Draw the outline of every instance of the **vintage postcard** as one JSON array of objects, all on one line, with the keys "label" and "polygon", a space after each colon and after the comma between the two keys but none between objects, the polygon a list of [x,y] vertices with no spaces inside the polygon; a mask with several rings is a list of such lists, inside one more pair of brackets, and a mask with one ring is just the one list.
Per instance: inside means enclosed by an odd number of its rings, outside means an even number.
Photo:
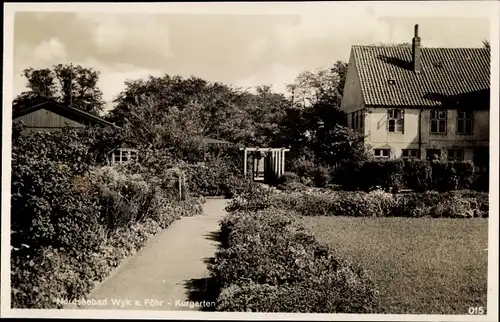
[{"label": "vintage postcard", "polygon": [[495,1],[465,1],[311,2],[75,3],[12,3],[4,5],[4,72],[3,76],[1,316],[6,317],[185,319],[230,320],[498,321],[498,205],[499,3]]}]

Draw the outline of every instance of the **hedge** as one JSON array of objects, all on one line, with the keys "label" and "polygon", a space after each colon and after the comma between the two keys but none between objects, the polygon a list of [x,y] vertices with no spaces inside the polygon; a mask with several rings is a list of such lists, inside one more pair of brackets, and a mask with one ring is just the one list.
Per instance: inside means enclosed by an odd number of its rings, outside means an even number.
[{"label": "hedge", "polygon": [[468,189],[472,187],[474,176],[474,167],[472,163],[468,161],[459,162],[443,161],[411,160],[394,159],[389,160],[374,160],[356,164],[350,163],[339,164],[333,172],[332,182],[342,185],[345,190],[360,190],[369,191],[375,187],[379,187],[385,190],[392,190],[397,192],[403,188],[408,188],[420,192],[433,190],[440,191],[447,191]]},{"label": "hedge", "polygon": [[194,195],[203,196],[225,196],[229,198],[258,185],[258,184],[249,178],[245,178],[239,169],[227,159],[222,158],[220,159],[212,159],[205,162],[193,165],[189,164],[180,167],[186,174],[186,181],[188,185],[187,189]]},{"label": "hedge", "polygon": [[365,313],[376,312],[378,307],[378,293],[371,279],[363,269],[339,258],[325,246],[319,244],[311,232],[307,231],[298,216],[292,212],[271,208],[259,211],[237,211],[230,214],[221,222],[222,246],[217,252],[214,262],[209,265],[212,278],[218,282],[220,291],[216,303],[216,311],[265,312],[337,313]]},{"label": "hedge", "polygon": [[469,190],[446,192],[442,193],[433,191],[421,193],[412,193],[396,194],[388,193],[378,190],[370,192],[348,191],[330,191],[326,190],[320,191],[306,192],[306,191],[286,193],[271,193],[263,194],[251,201],[241,198],[233,199],[228,207],[229,210],[262,209],[273,207],[291,211],[295,211],[304,216],[343,216],[366,217],[428,217],[451,218],[487,218],[489,214],[489,193]]}]

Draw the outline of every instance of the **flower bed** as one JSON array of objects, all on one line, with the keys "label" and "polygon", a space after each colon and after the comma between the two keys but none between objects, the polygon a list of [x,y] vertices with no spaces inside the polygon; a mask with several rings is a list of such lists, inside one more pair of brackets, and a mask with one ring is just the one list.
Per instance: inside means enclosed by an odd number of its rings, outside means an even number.
[{"label": "flower bed", "polygon": [[216,311],[327,313],[368,313],[376,311],[378,304],[378,294],[373,283],[364,270],[339,258],[327,248],[317,243],[313,235],[304,229],[303,224],[298,216],[292,212],[270,208],[258,211],[238,211],[230,214],[221,222],[222,248],[217,252],[214,262],[209,266],[212,276],[219,284],[220,292],[217,301]]},{"label": "flower bed", "polygon": [[[62,172],[51,181],[49,177],[37,184],[28,185],[26,181],[23,187],[28,189],[13,197],[12,215],[17,216],[13,222],[11,268],[12,306],[16,308],[62,308],[61,304],[56,302],[57,299],[64,300],[80,299],[89,293],[97,282],[101,281],[126,257],[131,255],[146,244],[152,236],[183,216],[190,216],[203,213],[201,206],[205,199],[199,197],[181,201],[172,198],[172,194],[160,187],[169,185],[157,178],[146,178],[140,174],[133,175],[110,167],[92,169],[84,175],[78,175]],[[47,168],[29,169],[33,173],[43,173],[53,167],[61,167],[46,160]],[[26,201],[26,207],[20,208],[21,201]],[[32,219],[30,221],[23,220],[22,215]],[[27,213],[19,213],[22,209]]]},{"label": "flower bed", "polygon": [[452,218],[467,218],[480,217],[485,218],[489,216],[489,198],[488,193],[467,190],[446,192],[442,193],[436,192],[393,194],[377,190],[370,192],[336,191],[321,190],[323,191],[280,193],[269,195],[263,195],[259,198],[248,200],[234,199],[228,207],[233,210],[249,208],[249,203],[259,203],[260,210],[272,206],[282,209],[297,211],[300,215],[311,216],[346,216],[369,217],[429,217]]}]

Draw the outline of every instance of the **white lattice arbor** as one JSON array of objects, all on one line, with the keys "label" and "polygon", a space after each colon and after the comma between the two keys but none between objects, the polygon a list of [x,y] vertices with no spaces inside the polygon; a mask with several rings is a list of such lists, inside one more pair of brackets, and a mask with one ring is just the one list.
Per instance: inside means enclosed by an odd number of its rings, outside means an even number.
[{"label": "white lattice arbor", "polygon": [[247,176],[248,172],[248,166],[249,156],[253,164],[252,168],[252,172],[255,179],[256,178],[255,173],[259,173],[260,163],[262,158],[263,163],[262,163],[264,170],[264,180],[268,179],[268,174],[272,174],[276,179],[285,173],[285,152],[290,151],[289,149],[285,148],[272,148],[246,147],[244,148],[240,148],[240,150],[244,151],[244,175]]}]

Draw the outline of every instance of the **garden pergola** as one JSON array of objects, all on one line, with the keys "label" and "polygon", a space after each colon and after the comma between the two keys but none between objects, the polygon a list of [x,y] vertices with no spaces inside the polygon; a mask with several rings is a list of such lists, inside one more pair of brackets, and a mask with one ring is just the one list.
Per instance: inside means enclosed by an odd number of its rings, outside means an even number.
[{"label": "garden pergola", "polygon": [[239,149],[244,151],[244,174],[246,178],[248,171],[248,167],[249,155],[251,158],[253,163],[252,170],[253,176],[255,180],[257,174],[258,174],[261,167],[263,167],[264,179],[266,182],[270,179],[269,175],[271,175],[275,178],[277,178],[284,174],[285,170],[285,152],[290,151],[290,149],[284,148],[257,148],[246,147]]}]

